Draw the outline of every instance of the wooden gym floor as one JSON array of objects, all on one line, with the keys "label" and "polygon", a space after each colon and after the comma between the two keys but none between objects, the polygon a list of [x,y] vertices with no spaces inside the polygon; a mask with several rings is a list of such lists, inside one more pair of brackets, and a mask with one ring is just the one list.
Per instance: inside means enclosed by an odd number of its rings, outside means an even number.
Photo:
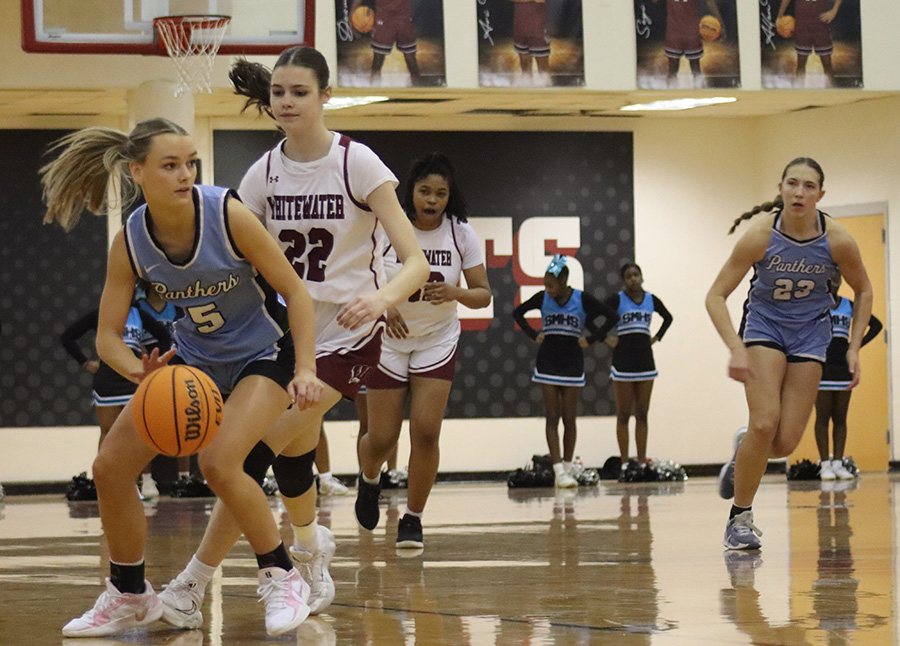
[{"label": "wooden gym floor", "polygon": [[[68,503],[59,496],[10,496],[0,508],[0,644],[107,646],[145,644],[181,646],[293,643],[312,646],[567,645],[893,644],[897,642],[897,479],[881,474],[865,474],[859,483],[786,482],[783,476],[766,476],[755,505],[757,523],[764,533],[761,553],[725,552],[720,543],[729,504],[718,498],[713,478],[695,478],[685,483],[623,484],[602,482],[598,487],[556,493],[552,490],[508,490],[504,483],[437,485],[431,497],[424,522],[426,548],[422,554],[399,555],[394,546],[397,518],[405,503],[404,492],[387,492],[380,525],[372,534],[356,527],[352,497],[323,499],[319,519],[334,530],[339,545],[331,568],[338,594],[328,614],[306,620],[294,635],[268,639],[255,592],[255,562],[245,541],[237,546],[207,591],[203,630],[179,632],[162,623],[107,639],[62,639],[61,625],[92,606],[107,570],[96,503]],[[181,569],[201,539],[211,500],[163,500],[145,506],[150,526],[146,573],[157,590]],[[273,513],[282,518],[278,502],[273,498]]]}]

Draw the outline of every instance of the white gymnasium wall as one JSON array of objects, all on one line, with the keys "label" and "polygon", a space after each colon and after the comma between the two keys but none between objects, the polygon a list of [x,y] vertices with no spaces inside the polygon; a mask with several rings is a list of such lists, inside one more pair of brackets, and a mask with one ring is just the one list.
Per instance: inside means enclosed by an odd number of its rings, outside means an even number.
[{"label": "white gymnasium wall", "polygon": [[[655,387],[651,409],[650,454],[692,464],[723,462],[730,453],[730,435],[746,418],[742,389],[724,376],[727,355],[706,316],[702,303],[707,289],[735,241],[725,235],[731,220],[750,206],[775,195],[777,179],[785,163],[797,155],[810,155],[821,161],[827,175],[826,207],[884,201],[890,213],[900,212],[900,159],[900,99],[883,99],[840,108],[809,110],[784,116],[749,119],[712,119],[672,118],[595,120],[597,129],[633,131],[635,151],[635,219],[637,258],[644,270],[648,290],[658,293],[675,316],[675,324],[655,352],[661,375]],[[112,76],[129,87],[170,74],[165,61],[136,57],[24,55],[19,48],[18,0],[0,0],[0,14],[17,18],[0,21],[0,58],[5,61],[0,89],[79,88],[103,87]],[[512,469],[545,449],[542,419],[447,420],[442,439],[442,469],[446,471],[487,471]],[[88,427],[71,429],[0,429],[0,482],[63,480],[88,467],[96,446],[97,429]],[[586,30],[588,89],[629,89],[633,87],[633,42],[625,0],[585,0],[586,24],[606,25],[606,29]],[[872,0],[864,5],[865,83],[869,89],[900,89],[900,72],[890,57],[877,54],[892,51],[892,35],[900,23],[900,4],[890,0]],[[581,418],[578,451],[588,464],[598,464],[616,452],[613,418]],[[355,423],[329,424],[333,471],[355,473]],[[93,123],[125,127],[119,117],[6,119],[0,111],[0,128],[77,127]],[[570,121],[485,121],[444,124],[448,128],[496,129],[573,129]],[[746,76],[759,68],[746,52],[758,53],[749,2],[741,4],[742,70]],[[333,60],[334,38],[330,28],[333,3],[323,0],[319,4],[318,42]],[[371,124],[345,117],[328,117],[331,128],[431,128],[433,123]],[[459,87],[470,86],[472,55],[449,59],[448,78]],[[202,151],[208,148],[213,127],[255,127],[244,122],[199,120],[196,128]],[[469,20],[467,3],[445,0],[446,21]],[[899,243],[900,227],[889,227],[888,249]],[[729,303],[737,322],[742,294],[736,294]],[[626,58],[604,66],[618,50]],[[897,327],[889,313],[888,324],[891,333]],[[540,396],[536,390],[522,396]]]}]

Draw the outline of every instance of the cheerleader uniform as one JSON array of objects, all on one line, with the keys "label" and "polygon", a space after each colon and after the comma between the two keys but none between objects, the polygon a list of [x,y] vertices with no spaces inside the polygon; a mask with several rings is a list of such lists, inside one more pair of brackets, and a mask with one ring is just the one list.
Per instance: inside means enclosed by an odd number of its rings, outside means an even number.
[{"label": "cheerleader uniform", "polygon": [[[172,338],[165,325],[157,321],[151,316],[132,306],[129,311],[122,340],[139,358],[146,349],[142,342],[146,339],[159,346],[162,353],[171,346]],[[99,367],[93,378],[92,402],[97,407],[125,406],[132,397],[138,386],[115,371],[103,361],[99,361]],[[90,331],[96,331],[98,326],[99,310],[93,310],[71,325],[62,333],[60,340],[68,354],[81,365],[88,361],[78,344],[78,340]]]},{"label": "cheerleader uniform", "polygon": [[[174,337],[174,322],[183,315],[182,311],[171,303],[166,303],[161,311],[157,312],[149,302],[143,298],[139,298],[136,303],[137,308],[142,315],[146,314],[154,319],[164,325],[170,336]],[[155,348],[159,347],[161,353],[168,349],[160,347],[156,338],[146,328],[141,339],[141,344],[146,352],[150,352]]]},{"label": "cheerleader uniform", "polygon": [[[820,383],[819,390],[836,391],[848,389],[852,381],[852,377],[846,358],[846,353],[849,347],[849,336],[853,310],[853,302],[843,296],[836,307],[831,310],[832,339],[826,351],[826,358]],[[860,345],[864,346],[880,333],[883,325],[875,316],[871,316],[868,325],[868,329]]]},{"label": "cheerleader uniform", "polygon": [[662,317],[663,322],[657,334],[657,340],[661,340],[674,319],[660,299],[645,291],[644,296],[640,303],[634,302],[623,290],[610,297],[606,302],[609,307],[614,308],[618,315],[617,329],[618,342],[613,351],[611,377],[613,381],[643,381],[655,379],[658,375],[651,347],[652,341],[650,326],[654,311]]},{"label": "cheerleader uniform", "polygon": [[[602,340],[616,323],[618,317],[615,311],[589,294],[585,294],[582,290],[572,289],[569,298],[562,305],[542,291],[514,309],[513,315],[520,328],[534,341],[541,332],[545,336],[538,350],[532,382],[561,386],[582,387],[585,383],[583,350],[577,341],[586,327],[591,333],[587,338],[589,344]],[[525,317],[525,312],[540,308],[542,325],[542,331],[533,329]],[[607,318],[599,329],[593,321],[601,314]]]}]

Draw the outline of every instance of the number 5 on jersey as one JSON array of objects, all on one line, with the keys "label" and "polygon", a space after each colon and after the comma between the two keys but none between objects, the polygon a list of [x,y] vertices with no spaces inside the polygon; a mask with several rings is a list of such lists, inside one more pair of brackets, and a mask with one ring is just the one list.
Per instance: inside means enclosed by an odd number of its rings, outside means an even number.
[{"label": "number 5 on jersey", "polygon": [[216,303],[206,303],[208,304],[186,308],[191,319],[196,325],[197,331],[201,333],[206,334],[216,331],[225,324],[225,318],[216,309]]}]

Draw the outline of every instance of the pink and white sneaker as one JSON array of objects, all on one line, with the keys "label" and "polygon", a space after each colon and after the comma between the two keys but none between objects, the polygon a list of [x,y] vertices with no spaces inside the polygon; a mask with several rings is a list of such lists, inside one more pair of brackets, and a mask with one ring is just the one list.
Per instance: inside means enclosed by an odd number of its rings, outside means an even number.
[{"label": "pink and white sneaker", "polygon": [[266,631],[271,636],[279,636],[297,628],[309,615],[310,609],[307,603],[310,593],[310,586],[302,577],[296,568],[286,571],[277,567],[261,569],[259,575],[260,584],[257,591],[266,605]]},{"label": "pink and white sneaker", "polygon": [[106,582],[106,591],[100,595],[93,608],[78,618],[72,620],[63,627],[62,632],[65,637],[89,637],[110,635],[136,627],[151,624],[162,617],[163,607],[149,582],[145,581],[145,591],[139,594],[119,592],[107,577]]}]

